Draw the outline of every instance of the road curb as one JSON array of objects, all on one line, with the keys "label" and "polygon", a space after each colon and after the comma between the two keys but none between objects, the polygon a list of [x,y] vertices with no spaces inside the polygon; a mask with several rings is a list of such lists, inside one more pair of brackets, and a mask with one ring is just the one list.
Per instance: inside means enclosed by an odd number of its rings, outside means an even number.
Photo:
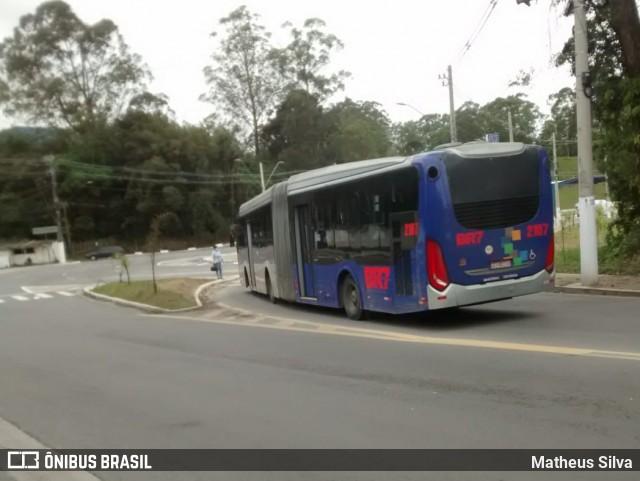
[{"label": "road curb", "polygon": [[573,285],[561,286],[555,286],[554,291],[552,292],[561,293],[580,294],[609,296],[628,297],[640,297],[640,291],[634,290],[617,289],[611,288],[587,287],[577,284],[571,284]]},{"label": "road curb", "polygon": [[194,299],[197,305],[197,306],[179,309],[167,309],[142,303],[140,303],[93,292],[94,287],[87,287],[83,289],[83,293],[88,297],[95,299],[114,303],[129,307],[137,308],[147,312],[167,314],[188,312],[202,308],[203,305],[200,299],[200,293],[207,287],[220,282],[219,279],[200,285],[194,294]]}]

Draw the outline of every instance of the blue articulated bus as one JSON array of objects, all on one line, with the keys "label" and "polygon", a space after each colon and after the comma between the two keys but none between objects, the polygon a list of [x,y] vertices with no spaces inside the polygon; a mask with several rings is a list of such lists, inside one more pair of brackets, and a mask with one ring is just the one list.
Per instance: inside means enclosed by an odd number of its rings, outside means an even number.
[{"label": "blue articulated bus", "polygon": [[412,156],[375,159],[334,165],[294,175],[241,205],[238,213],[237,244],[240,279],[248,289],[268,295],[271,301],[282,300],[344,309],[349,318],[360,319],[365,311],[406,313],[491,302],[539,292],[555,280],[552,196],[548,156],[542,147],[517,143],[481,143],[443,145],[433,151]]}]

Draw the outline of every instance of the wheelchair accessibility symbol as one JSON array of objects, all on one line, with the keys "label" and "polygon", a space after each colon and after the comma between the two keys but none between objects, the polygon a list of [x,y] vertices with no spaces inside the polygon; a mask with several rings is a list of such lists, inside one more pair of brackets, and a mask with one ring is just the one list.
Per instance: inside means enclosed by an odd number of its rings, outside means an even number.
[{"label": "wheelchair accessibility symbol", "polygon": [[529,257],[530,260],[535,260],[537,256],[533,250],[534,249],[530,250]]}]

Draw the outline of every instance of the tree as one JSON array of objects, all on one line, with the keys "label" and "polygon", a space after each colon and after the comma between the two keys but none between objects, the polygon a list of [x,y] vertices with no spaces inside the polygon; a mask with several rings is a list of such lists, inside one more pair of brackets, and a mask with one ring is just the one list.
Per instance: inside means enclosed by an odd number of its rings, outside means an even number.
[{"label": "tree", "polygon": [[622,53],[622,62],[625,72],[631,77],[640,76],[640,21],[637,3],[635,0],[619,0],[604,3],[611,27],[615,33],[621,47]]},{"label": "tree", "polygon": [[259,16],[250,12],[245,6],[241,6],[219,21],[224,31],[224,35],[217,50],[212,56],[213,64],[204,68],[205,80],[210,90],[200,98],[212,103],[219,108],[234,122],[238,121],[251,132],[254,154],[258,156],[260,149],[259,126],[276,103],[282,91],[281,84],[271,47],[269,41],[271,34],[258,22]]},{"label": "tree", "polygon": [[64,1],[55,0],[41,4],[34,13],[23,16],[12,37],[6,39],[0,45],[0,101],[9,115],[24,115],[32,121],[67,127],[78,133],[90,132],[116,118],[126,107],[130,99],[143,91],[145,82],[150,76],[140,57],[130,52],[117,27],[111,20],[102,20],[92,25],[84,24]]},{"label": "tree", "polygon": [[287,89],[301,89],[312,95],[317,96],[320,100],[324,100],[344,88],[344,82],[350,75],[349,71],[341,70],[332,74],[323,74],[330,61],[331,54],[342,49],[344,45],[335,35],[326,33],[322,30],[327,26],[323,20],[316,18],[310,18],[305,21],[301,29],[294,27],[289,21],[282,26],[288,28],[291,39],[290,43],[283,49],[275,49],[272,53],[277,60],[280,72],[283,76],[287,85]]},{"label": "tree", "polygon": [[44,155],[52,153],[59,154],[62,147],[57,129],[22,127],[0,131],[0,238],[25,238],[31,235],[31,228],[38,225],[48,225],[54,222],[54,212],[51,193],[50,173],[48,167],[42,160]]},{"label": "tree", "polygon": [[543,125],[541,136],[542,142],[547,145],[555,132],[557,140],[564,141],[566,148],[566,155],[571,156],[577,155],[577,148],[575,143],[570,143],[575,141],[577,137],[577,117],[575,92],[570,88],[566,87],[551,95],[547,98],[550,105],[550,117]]},{"label": "tree", "polygon": [[117,264],[119,268],[119,282],[122,282],[122,278],[123,270],[126,275],[127,282],[130,286],[130,266],[128,257],[124,253],[120,252],[116,254],[116,258]]},{"label": "tree", "polygon": [[458,140],[461,142],[468,142],[477,140],[483,138],[485,134],[494,132],[485,130],[489,126],[484,126],[481,118],[480,105],[471,101],[465,101],[456,111],[456,125],[458,136]]},{"label": "tree", "polygon": [[421,121],[409,121],[394,123],[391,127],[391,137],[394,153],[401,155],[411,155],[428,150],[428,143],[427,134]]},{"label": "tree", "polygon": [[497,98],[481,107],[478,111],[480,118],[481,125],[484,134],[489,133],[499,133],[501,139],[509,139],[508,116],[508,111],[511,111],[513,128],[514,140],[526,143],[532,143],[536,137],[539,122],[542,117],[538,107],[533,103],[525,99],[526,95],[520,93],[503,98]]},{"label": "tree", "polygon": [[368,101],[356,102],[350,99],[346,99],[332,107],[327,113],[326,119],[329,131],[325,156],[325,163],[341,163],[374,158],[383,157],[389,154],[391,145],[389,132],[390,128],[390,122],[385,112],[380,109],[380,104]]},{"label": "tree", "polygon": [[437,146],[449,142],[450,134],[448,115],[436,114],[426,114],[417,121],[410,121],[394,124],[391,129],[391,138],[393,143],[394,153],[401,155],[410,155],[431,150]]},{"label": "tree", "polygon": [[[588,21],[590,70],[593,88],[592,100],[594,116],[597,121],[594,149],[596,161],[607,174],[611,196],[617,205],[617,217],[610,227],[608,240],[609,252],[624,258],[635,257],[640,250],[640,141],[640,111],[637,107],[640,103],[640,23],[637,3],[633,0],[616,0],[597,4],[589,2]],[[558,65],[568,64],[574,66],[574,40],[569,38],[558,58]],[[566,13],[571,14],[571,7]]]},{"label": "tree", "polygon": [[154,294],[157,294],[157,285],[155,273],[155,255],[158,248],[158,241],[161,233],[169,226],[179,221],[174,212],[165,212],[154,217],[151,223],[147,240],[147,248],[150,253],[150,258],[152,274],[152,279]]},{"label": "tree", "polygon": [[324,165],[324,159],[323,155],[328,133],[323,110],[319,103],[318,98],[304,90],[292,90],[278,108],[275,117],[262,129],[262,135],[273,163],[283,160],[288,170],[311,169]]}]

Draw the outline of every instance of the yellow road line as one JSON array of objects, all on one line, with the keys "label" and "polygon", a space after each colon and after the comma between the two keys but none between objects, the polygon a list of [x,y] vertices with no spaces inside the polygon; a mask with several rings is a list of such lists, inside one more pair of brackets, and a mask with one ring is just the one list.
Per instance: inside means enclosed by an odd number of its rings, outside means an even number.
[{"label": "yellow road line", "polygon": [[[480,339],[436,337],[415,335],[391,331],[362,328],[353,328],[322,323],[267,316],[249,320],[221,319],[163,314],[140,314],[145,317],[157,317],[188,320],[240,326],[256,327],[301,332],[312,334],[325,334],[400,342],[460,347],[503,350],[589,357],[594,357],[640,361],[640,352],[611,351],[592,348],[580,348],[563,346],[532,344],[484,340]],[[266,318],[273,321],[268,323],[263,323]]]}]

